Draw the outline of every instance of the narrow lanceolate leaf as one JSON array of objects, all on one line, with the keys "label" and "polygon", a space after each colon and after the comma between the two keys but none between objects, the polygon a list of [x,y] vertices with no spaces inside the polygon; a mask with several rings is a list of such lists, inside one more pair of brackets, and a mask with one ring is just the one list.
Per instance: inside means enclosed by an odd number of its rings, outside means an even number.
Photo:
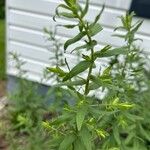
[{"label": "narrow lanceolate leaf", "polygon": [[144,129],[142,126],[143,125],[140,125],[140,129],[141,133],[142,136],[149,141],[150,141],[150,132],[145,130]]},{"label": "narrow lanceolate leaf", "polygon": [[88,43],[84,45],[77,47],[73,50],[72,51],[72,52],[75,51],[83,49],[89,50],[94,47],[97,43],[94,39],[91,43]]},{"label": "narrow lanceolate leaf", "polygon": [[74,38],[70,39],[67,41],[66,42],[64,45],[64,49],[65,51],[68,47],[69,46],[72,44],[76,43],[77,42],[83,38],[86,34],[86,32],[82,32],[80,33],[76,36]]},{"label": "narrow lanceolate leaf", "polygon": [[117,126],[115,126],[114,125],[113,130],[114,137],[118,145],[122,144],[121,143],[121,141],[119,133]]},{"label": "narrow lanceolate leaf", "polygon": [[94,89],[101,87],[109,87],[110,89],[112,82],[112,81],[110,77],[109,76],[105,78],[99,77],[97,77],[92,75],[91,74],[90,79],[92,82],[91,84],[90,82],[90,88],[91,90]]},{"label": "narrow lanceolate leaf", "polygon": [[62,124],[67,122],[67,121],[72,119],[72,117],[75,117],[71,114],[65,114],[61,116],[60,115],[57,119],[56,117],[56,120],[52,120],[54,121],[50,122],[50,125],[61,125],[59,124],[63,125]]},{"label": "narrow lanceolate leaf", "polygon": [[84,60],[86,61],[82,61],[78,64],[64,77],[63,81],[66,81],[77,75],[81,73],[87,69],[88,69],[91,64],[91,63],[92,62],[88,61]]},{"label": "narrow lanceolate leaf", "polygon": [[61,25],[64,27],[70,29],[74,28],[78,25],[76,24],[74,25]]},{"label": "narrow lanceolate leaf", "polygon": [[76,2],[76,0],[64,0],[67,5],[69,6],[73,6]]},{"label": "narrow lanceolate leaf", "polygon": [[94,36],[100,32],[102,30],[103,30],[102,26],[98,23],[94,24],[92,24],[89,26],[90,30],[89,32],[90,36]]},{"label": "narrow lanceolate leaf", "polygon": [[95,58],[108,57],[119,55],[124,55],[128,53],[127,47],[122,47],[120,48],[115,48],[115,49],[104,52],[100,51],[95,52],[94,55]]},{"label": "narrow lanceolate leaf", "polygon": [[101,49],[101,50],[94,53],[94,59],[96,59],[101,56],[101,54],[106,52],[107,51],[111,49],[111,46],[110,45],[106,45],[106,46]]},{"label": "narrow lanceolate leaf", "polygon": [[86,150],[84,144],[81,140],[81,139],[78,138],[74,143],[74,150]]},{"label": "narrow lanceolate leaf", "polygon": [[78,131],[80,131],[82,127],[87,111],[87,108],[85,107],[83,108],[82,108],[79,110],[78,111],[76,115],[76,119],[77,127]]},{"label": "narrow lanceolate leaf", "polygon": [[48,66],[47,70],[50,72],[56,73],[57,74],[61,77],[65,76],[67,73],[62,70],[62,69],[58,67],[54,68],[49,68]]},{"label": "narrow lanceolate leaf", "polygon": [[88,129],[88,128],[84,126],[81,131],[80,134],[80,138],[81,136],[82,142],[83,142],[85,147],[86,147],[86,150],[92,150],[92,141],[91,143],[92,139],[92,135]]},{"label": "narrow lanceolate leaf", "polygon": [[137,24],[134,29],[131,30],[131,33],[134,34],[136,33],[143,23],[143,21],[140,21],[135,24]]},{"label": "narrow lanceolate leaf", "polygon": [[94,23],[97,23],[99,20],[104,10],[105,7],[104,4],[100,12],[96,17]]},{"label": "narrow lanceolate leaf", "polygon": [[113,66],[110,66],[106,68],[103,72],[102,77],[108,77],[110,74],[112,67]]},{"label": "narrow lanceolate leaf", "polygon": [[62,142],[59,147],[59,150],[67,150],[72,144],[76,139],[76,136],[73,134],[69,134],[71,135],[67,135]]},{"label": "narrow lanceolate leaf", "polygon": [[80,86],[86,84],[86,81],[84,79],[80,79],[80,80],[73,81],[69,81],[58,84],[58,86]]},{"label": "narrow lanceolate leaf", "polygon": [[61,12],[60,14],[59,12],[59,16],[61,16],[67,18],[76,18],[76,16],[74,14],[65,12]]},{"label": "narrow lanceolate leaf", "polygon": [[70,10],[70,8],[64,4],[60,4],[56,9],[55,13],[56,13],[57,16],[59,16],[59,8],[64,8],[62,9]]},{"label": "narrow lanceolate leaf", "polygon": [[86,4],[84,9],[81,15],[82,19],[87,13],[89,8],[89,0],[86,0]]},{"label": "narrow lanceolate leaf", "polygon": [[128,53],[127,47],[122,47],[120,48],[116,48],[112,50],[108,51],[103,54],[103,57],[109,57],[119,55],[124,55]]}]

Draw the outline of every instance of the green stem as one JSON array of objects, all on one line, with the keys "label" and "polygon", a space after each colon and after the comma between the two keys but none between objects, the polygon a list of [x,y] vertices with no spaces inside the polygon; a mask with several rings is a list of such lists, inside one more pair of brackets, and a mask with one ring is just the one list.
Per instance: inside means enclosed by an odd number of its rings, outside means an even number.
[{"label": "green stem", "polygon": [[[86,82],[84,95],[88,95],[89,91],[89,87],[90,77],[91,76],[94,63],[94,50],[92,47],[91,52],[91,64],[89,68],[88,75],[86,79]],[[89,34],[88,28],[85,24],[81,17],[77,14],[78,17],[84,28],[84,29],[86,32],[89,42],[90,44],[92,41],[92,39],[90,35]]]},{"label": "green stem", "polygon": [[83,94],[87,95],[89,92],[89,87],[90,77],[92,73],[93,66],[94,62],[93,59],[94,61],[93,57],[94,51],[95,50],[91,49],[91,57],[92,55],[91,59],[91,63],[88,74],[87,79],[87,81],[85,87],[85,93]]},{"label": "green stem", "polygon": [[[124,77],[125,77],[125,71],[127,64],[127,60],[131,49],[132,41],[129,37],[127,47],[128,47],[128,51],[125,61],[121,75]],[[128,31],[128,32],[130,36],[130,28]]]}]

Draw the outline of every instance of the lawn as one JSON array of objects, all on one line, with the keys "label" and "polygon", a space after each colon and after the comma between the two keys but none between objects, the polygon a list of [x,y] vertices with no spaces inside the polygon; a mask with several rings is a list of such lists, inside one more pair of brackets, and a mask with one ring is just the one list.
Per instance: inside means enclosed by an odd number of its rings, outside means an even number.
[{"label": "lawn", "polygon": [[5,24],[4,20],[0,20],[0,80],[4,80],[5,78]]}]

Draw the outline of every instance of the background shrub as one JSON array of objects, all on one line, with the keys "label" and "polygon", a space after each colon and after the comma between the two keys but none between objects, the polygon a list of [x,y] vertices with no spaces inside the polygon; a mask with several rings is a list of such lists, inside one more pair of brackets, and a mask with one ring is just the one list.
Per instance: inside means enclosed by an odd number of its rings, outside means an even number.
[{"label": "background shrub", "polygon": [[5,16],[5,0],[1,0],[0,3],[0,19],[3,19]]}]

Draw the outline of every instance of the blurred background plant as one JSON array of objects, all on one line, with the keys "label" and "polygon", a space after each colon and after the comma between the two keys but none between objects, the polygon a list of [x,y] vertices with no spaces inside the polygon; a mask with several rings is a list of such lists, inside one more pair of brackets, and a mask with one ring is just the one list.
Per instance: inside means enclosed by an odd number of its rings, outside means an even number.
[{"label": "blurred background plant", "polygon": [[135,23],[133,23],[133,18],[135,14],[131,12],[131,14],[128,13],[124,16],[120,17],[122,25],[116,28],[115,31],[118,30],[124,31],[124,34],[114,34],[114,36],[124,39],[125,42],[128,49],[128,53],[122,57],[119,56],[113,57],[109,64],[113,64],[113,68],[112,72],[113,78],[113,85],[117,84],[119,88],[109,91],[110,95],[107,96],[108,99],[112,96],[117,94],[119,98],[123,101],[128,100],[129,102],[133,102],[136,106],[134,109],[130,110],[130,114],[126,115],[125,113],[121,113],[121,114],[116,116],[117,120],[112,123],[113,128],[112,130],[114,138],[113,140],[112,136],[108,137],[104,143],[104,149],[111,148],[113,146],[119,149],[138,150],[148,150],[150,147],[150,131],[149,124],[150,126],[149,112],[149,108],[150,107],[146,106],[149,100],[150,84],[150,79],[149,77],[150,73],[146,66],[148,61],[149,63],[150,61],[145,54],[143,50],[138,46],[136,42],[140,40],[142,43],[142,40],[135,38],[136,33],[142,25],[143,21],[138,21]]},{"label": "blurred background plant", "polygon": [[10,53],[11,58],[15,64],[15,66],[18,72],[17,86],[10,92],[8,97],[9,101],[8,111],[8,115],[6,118],[9,122],[8,128],[6,130],[6,139],[9,144],[8,145],[10,149],[15,150],[23,150],[23,149],[34,150],[49,149],[44,147],[48,146],[48,138],[46,134],[42,128],[42,122],[44,118],[45,113],[48,111],[48,107],[46,104],[45,97],[40,94],[39,93],[38,84],[32,82],[24,79],[26,75],[26,71],[23,70],[23,66],[24,66],[26,62],[25,62],[20,59],[20,55],[19,55],[15,53]]},{"label": "blurred background plant", "polygon": [[[46,67],[44,70],[42,81],[43,82],[50,80],[52,85],[49,89],[47,93],[47,104],[49,104],[49,110],[54,113],[54,111],[57,111],[56,113],[60,112],[65,104],[72,103],[73,103],[73,97],[69,90],[61,88],[62,87],[57,86],[53,86],[53,84],[59,83],[60,79],[61,78],[54,73],[53,72],[49,73],[49,71]],[[56,67],[56,70],[60,68],[58,67],[65,67],[67,62],[65,56],[63,52],[63,43],[61,43],[61,39],[57,37],[57,30],[59,26],[57,24],[54,28],[54,29],[49,30],[51,29],[44,28],[44,32],[46,36],[46,41],[47,39],[50,45],[48,48],[49,52],[50,50],[50,55],[49,62],[51,65]],[[53,54],[55,55],[51,55],[51,52],[55,53]],[[57,107],[57,110],[56,109]]]},{"label": "blurred background plant", "polygon": [[0,3],[0,19],[4,19],[5,15],[5,0],[1,0]]},{"label": "blurred background plant", "polygon": [[0,97],[5,95],[5,82],[4,80],[6,79],[5,66],[5,20],[4,22],[5,12],[4,14],[5,10],[5,0],[1,0],[0,3]]}]

